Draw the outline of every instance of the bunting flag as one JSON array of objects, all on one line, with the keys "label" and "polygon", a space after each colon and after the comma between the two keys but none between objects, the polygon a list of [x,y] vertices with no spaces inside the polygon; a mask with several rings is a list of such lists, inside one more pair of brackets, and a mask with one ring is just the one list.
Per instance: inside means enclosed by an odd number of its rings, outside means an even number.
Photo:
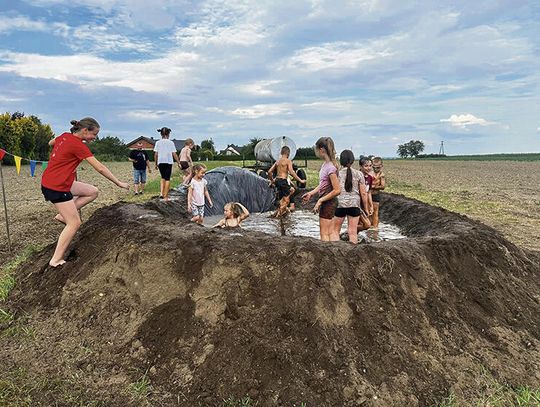
[{"label": "bunting flag", "polygon": [[21,160],[22,158],[18,156],[14,155],[14,159],[16,167],[17,173],[19,176],[20,172],[21,164]]},{"label": "bunting flag", "polygon": [[30,162],[30,168],[31,176],[35,178],[35,172],[37,164],[41,162],[41,167],[44,172],[48,165],[48,161],[44,161],[34,160],[27,158],[21,157],[11,153],[1,148],[0,149],[0,163],[7,154],[13,157],[15,163],[17,174],[20,175],[21,163],[22,160]]},{"label": "bunting flag", "polygon": [[37,162],[34,160],[30,160],[30,168],[31,176],[34,177],[35,177],[35,173],[36,165]]}]

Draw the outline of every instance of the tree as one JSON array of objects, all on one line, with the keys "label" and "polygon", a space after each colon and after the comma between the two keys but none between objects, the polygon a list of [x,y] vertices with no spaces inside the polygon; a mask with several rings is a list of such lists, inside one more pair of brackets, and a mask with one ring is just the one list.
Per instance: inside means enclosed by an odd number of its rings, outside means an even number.
[{"label": "tree", "polygon": [[244,157],[249,158],[254,158],[254,149],[257,144],[264,139],[254,137],[250,139],[248,144],[245,145],[241,147],[240,152]]},{"label": "tree", "polygon": [[96,138],[93,142],[88,144],[89,147],[92,152],[99,160],[106,161],[123,161],[127,158],[129,154],[129,150],[123,141],[117,137],[108,136],[103,138]]},{"label": "tree", "polygon": [[425,146],[423,142],[418,140],[412,140],[407,143],[400,145],[398,145],[397,154],[402,158],[412,157],[416,157],[424,150]]},{"label": "tree", "polygon": [[214,142],[211,138],[209,139],[203,140],[200,145],[201,150],[209,150],[212,154],[213,155],[211,156],[216,155],[215,144],[214,146]]}]

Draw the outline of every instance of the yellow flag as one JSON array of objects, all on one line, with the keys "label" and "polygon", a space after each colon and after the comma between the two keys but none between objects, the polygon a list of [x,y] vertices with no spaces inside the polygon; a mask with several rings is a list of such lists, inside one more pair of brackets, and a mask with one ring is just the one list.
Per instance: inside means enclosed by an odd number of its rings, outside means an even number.
[{"label": "yellow flag", "polygon": [[18,176],[20,174],[21,164],[21,157],[17,156],[14,156],[15,163]]}]

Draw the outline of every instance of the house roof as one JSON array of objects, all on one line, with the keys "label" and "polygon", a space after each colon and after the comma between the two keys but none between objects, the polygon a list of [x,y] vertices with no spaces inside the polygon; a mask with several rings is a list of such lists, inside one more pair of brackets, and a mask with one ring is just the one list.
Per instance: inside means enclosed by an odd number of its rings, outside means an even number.
[{"label": "house roof", "polygon": [[[127,144],[128,147],[142,140],[143,140],[151,144],[151,145],[155,145],[155,144],[157,140],[153,138],[143,137],[145,136],[141,136],[128,143]],[[175,145],[175,147],[178,151],[182,149],[185,145],[185,140],[170,139],[172,140]]]}]

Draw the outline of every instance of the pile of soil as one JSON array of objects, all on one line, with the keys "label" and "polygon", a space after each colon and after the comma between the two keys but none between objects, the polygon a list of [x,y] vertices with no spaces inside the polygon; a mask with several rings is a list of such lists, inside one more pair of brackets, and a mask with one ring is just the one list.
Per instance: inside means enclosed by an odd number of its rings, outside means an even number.
[{"label": "pile of soil", "polygon": [[400,196],[383,194],[381,220],[399,226],[409,238],[355,246],[345,242],[327,243],[303,237],[274,237],[254,231],[210,229],[189,223],[183,206],[174,203],[118,204],[100,209],[86,222],[73,244],[68,263],[58,271],[47,267],[53,246],[36,255],[18,271],[18,284],[9,301],[11,309],[25,315],[36,334],[32,342],[3,338],[1,356],[7,367],[24,366],[37,372],[81,378],[94,398],[106,399],[109,406],[140,405],[126,394],[125,388],[147,372],[153,391],[149,398],[157,405],[216,406],[229,397],[249,396],[260,406],[311,406],[432,405],[452,392],[465,395],[476,387],[474,380],[479,368],[485,368],[505,384],[538,386],[540,382],[540,253],[523,250],[505,240],[497,231],[465,217]]}]

